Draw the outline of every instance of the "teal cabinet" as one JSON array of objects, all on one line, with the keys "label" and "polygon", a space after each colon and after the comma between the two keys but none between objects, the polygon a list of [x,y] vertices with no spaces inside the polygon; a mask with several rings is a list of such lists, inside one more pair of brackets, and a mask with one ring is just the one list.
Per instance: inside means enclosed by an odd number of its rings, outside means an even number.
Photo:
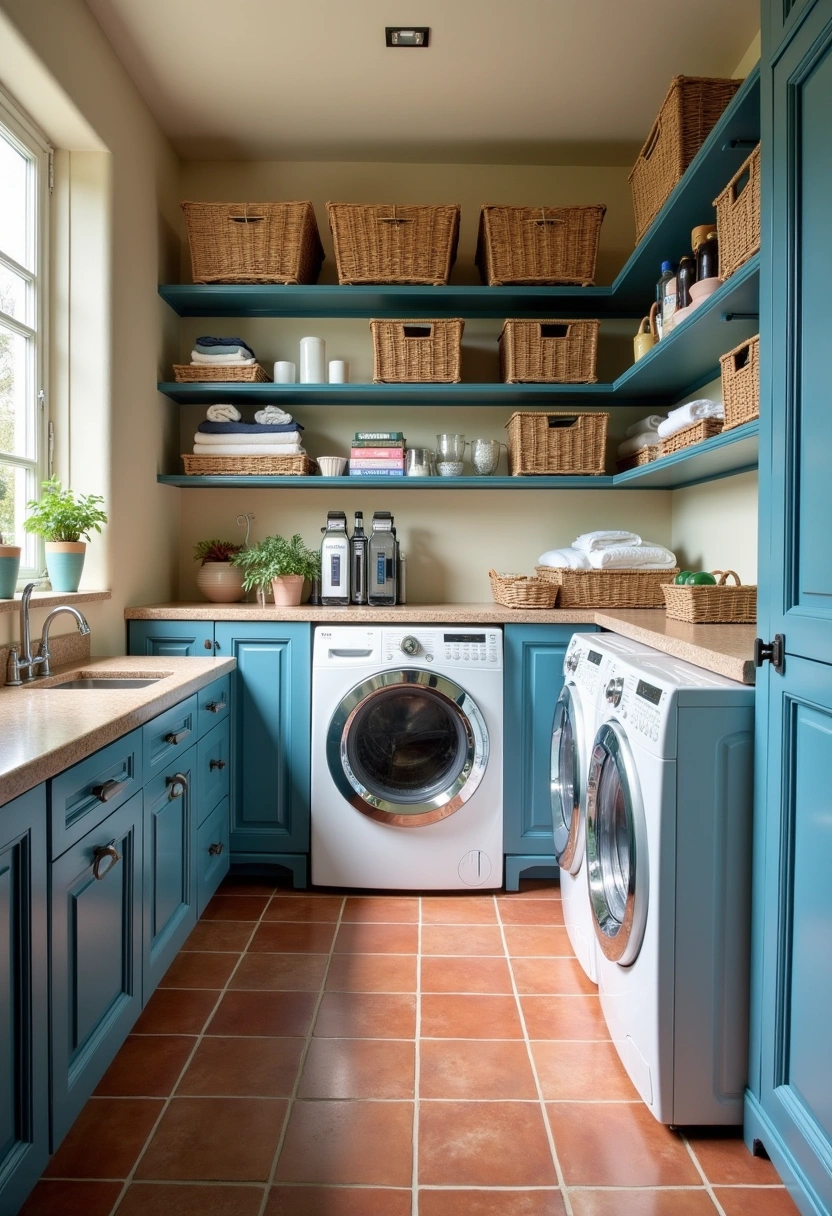
[{"label": "teal cabinet", "polygon": [[229,801],[227,797],[222,799],[198,829],[197,844],[197,917],[201,916],[207,905],[229,868],[230,841]]},{"label": "teal cabinet", "polygon": [[214,621],[137,621],[128,622],[129,654],[162,657],[212,657],[214,653]]},{"label": "teal cabinet", "polygon": [[49,1153],[48,1121],[47,890],[47,846],[45,786],[41,785],[0,808],[0,1212],[16,1212],[45,1167]]},{"label": "teal cabinet", "polygon": [[142,795],[141,791],[106,818],[51,865],[51,1030],[52,1052],[52,1150],[57,1147],[115,1055],[140,1012],[142,1004]]}]

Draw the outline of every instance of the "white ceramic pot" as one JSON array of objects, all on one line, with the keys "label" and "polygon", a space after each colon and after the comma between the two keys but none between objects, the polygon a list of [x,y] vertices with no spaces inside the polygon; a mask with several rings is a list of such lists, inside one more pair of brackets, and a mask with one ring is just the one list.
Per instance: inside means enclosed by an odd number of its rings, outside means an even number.
[{"label": "white ceramic pot", "polygon": [[305,578],[301,575],[283,575],[272,580],[274,603],[279,606],[295,606],[300,604]]},{"label": "white ceramic pot", "polygon": [[209,601],[219,603],[233,603],[243,599],[243,575],[239,569],[228,562],[206,562],[200,568],[197,574],[197,585],[202,595]]}]

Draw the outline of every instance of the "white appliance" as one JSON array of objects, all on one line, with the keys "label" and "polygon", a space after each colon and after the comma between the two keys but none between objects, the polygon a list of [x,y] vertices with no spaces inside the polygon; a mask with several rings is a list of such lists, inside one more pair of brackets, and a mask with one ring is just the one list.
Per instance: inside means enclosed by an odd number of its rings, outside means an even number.
[{"label": "white appliance", "polygon": [[632,654],[649,651],[644,645],[614,634],[573,634],[564,658],[564,684],[555,707],[550,754],[550,797],[555,855],[558,860],[564,922],[575,956],[588,977],[597,984],[594,929],[584,862],[585,838],[586,776],[596,725],[596,702],[604,686],[603,676],[612,654]]},{"label": "white appliance", "polygon": [[654,652],[647,655],[611,659],[587,778],[586,863],[597,950],[599,996],[611,1037],[634,1084],[656,1119],[665,1124],[741,1124],[747,1065],[748,993],[754,689]]},{"label": "white appliance", "polygon": [[498,888],[502,885],[503,841],[502,754],[503,702],[503,640],[500,628],[450,625],[440,629],[418,626],[319,626],[314,633],[312,688],[311,871],[314,884],[365,888],[410,889]]}]

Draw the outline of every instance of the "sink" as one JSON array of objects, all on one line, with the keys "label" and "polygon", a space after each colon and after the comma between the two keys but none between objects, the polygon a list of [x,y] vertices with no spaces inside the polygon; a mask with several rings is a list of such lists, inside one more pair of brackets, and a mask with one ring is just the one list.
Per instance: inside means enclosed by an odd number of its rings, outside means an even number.
[{"label": "sink", "polygon": [[163,676],[151,678],[99,677],[75,678],[62,683],[47,685],[31,685],[48,690],[60,689],[67,690],[85,690],[138,689],[157,683]]}]

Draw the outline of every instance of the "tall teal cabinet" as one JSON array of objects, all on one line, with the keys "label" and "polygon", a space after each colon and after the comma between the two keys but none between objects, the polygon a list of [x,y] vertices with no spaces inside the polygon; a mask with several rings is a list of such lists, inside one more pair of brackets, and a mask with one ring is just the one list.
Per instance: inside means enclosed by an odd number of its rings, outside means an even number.
[{"label": "tall teal cabinet", "polygon": [[757,795],[755,825],[751,1056],[745,1132],[748,1145],[764,1144],[801,1212],[815,1216],[832,1212],[832,937],[832,804],[829,775],[832,770],[832,550],[827,529],[832,510],[832,411],[829,387],[829,278],[832,255],[829,200],[832,196],[832,0],[765,0],[763,11],[762,108],[763,132],[763,258],[761,282],[761,525],[760,582],[767,592],[760,602],[759,627],[764,644],[780,640],[769,663],[764,660],[757,686]]}]

